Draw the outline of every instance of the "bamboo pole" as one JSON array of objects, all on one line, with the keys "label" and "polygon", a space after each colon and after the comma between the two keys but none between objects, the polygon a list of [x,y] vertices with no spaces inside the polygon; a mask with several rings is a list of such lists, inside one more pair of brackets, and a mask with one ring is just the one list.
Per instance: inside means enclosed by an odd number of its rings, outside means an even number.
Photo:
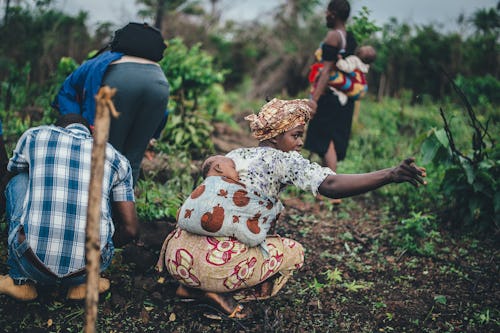
[{"label": "bamboo pole", "polygon": [[85,313],[85,327],[84,331],[87,333],[94,333],[96,328],[95,326],[97,318],[98,300],[99,294],[98,290],[100,270],[100,237],[99,239],[101,209],[102,189],[106,148],[109,134],[110,118],[110,112],[114,117],[118,116],[111,99],[117,89],[112,89],[107,86],[103,86],[99,91],[96,97],[96,108],[94,134],[91,161],[91,171],[88,206],[87,213],[86,236],[86,271],[87,275],[86,286]]}]

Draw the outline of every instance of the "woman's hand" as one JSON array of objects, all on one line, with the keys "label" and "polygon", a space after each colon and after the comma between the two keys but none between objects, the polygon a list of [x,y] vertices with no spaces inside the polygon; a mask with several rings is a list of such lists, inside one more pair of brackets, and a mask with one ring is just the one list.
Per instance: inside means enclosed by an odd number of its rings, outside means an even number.
[{"label": "woman's hand", "polygon": [[422,179],[426,176],[426,169],[415,164],[415,158],[411,157],[406,159],[400,163],[400,165],[395,167],[391,170],[390,175],[392,182],[399,183],[404,182],[408,182],[417,187],[421,184],[425,185],[428,183]]}]

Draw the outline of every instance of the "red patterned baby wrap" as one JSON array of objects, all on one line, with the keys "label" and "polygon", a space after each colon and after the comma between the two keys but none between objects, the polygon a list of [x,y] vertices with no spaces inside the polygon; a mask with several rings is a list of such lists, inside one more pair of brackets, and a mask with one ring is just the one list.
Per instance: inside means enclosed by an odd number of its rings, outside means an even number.
[{"label": "red patterned baby wrap", "polygon": [[178,212],[177,221],[179,228],[195,234],[209,236],[230,236],[251,247],[256,246],[265,241],[269,229],[275,224],[278,217],[283,208],[282,204],[276,199],[265,198],[255,191],[250,190],[243,184],[222,176],[210,176],[205,179],[203,183],[198,186],[186,200]]},{"label": "red patterned baby wrap", "polygon": [[[337,90],[344,94],[354,101],[364,97],[368,89],[366,77],[366,73],[358,69],[355,69],[348,72],[343,71],[339,68],[331,71],[328,81],[328,86]],[[320,46],[315,53],[315,57],[317,61],[310,68],[308,79],[311,85],[311,94],[313,94],[323,68],[322,55],[322,50]]]}]

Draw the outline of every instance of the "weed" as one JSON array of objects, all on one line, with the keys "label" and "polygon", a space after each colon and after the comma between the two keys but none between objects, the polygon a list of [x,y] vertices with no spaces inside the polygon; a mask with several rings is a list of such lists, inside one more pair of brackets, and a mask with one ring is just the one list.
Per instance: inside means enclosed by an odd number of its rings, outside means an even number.
[{"label": "weed", "polygon": [[361,290],[365,290],[370,288],[373,283],[362,282],[352,281],[353,282],[341,284],[345,288],[346,288],[347,291],[356,293]]},{"label": "weed", "polygon": [[323,273],[330,284],[337,284],[342,282],[342,272],[337,268],[336,268],[333,270],[328,269],[327,271]]},{"label": "weed", "polygon": [[382,301],[378,301],[373,303],[373,308],[376,309],[385,308],[388,306]]},{"label": "weed", "polygon": [[325,284],[318,281],[317,278],[314,278],[313,281],[307,283],[307,287],[303,289],[299,290],[299,295],[304,295],[307,291],[311,290],[313,293],[317,295],[318,294],[322,291],[325,286]]},{"label": "weed", "polygon": [[424,215],[420,212],[416,213],[412,212],[410,218],[404,219],[401,222],[396,228],[396,233],[392,240],[393,243],[404,251],[406,251],[412,254],[417,254],[431,256],[435,256],[435,243],[440,241],[441,237],[438,231],[434,230],[435,226],[434,221],[434,216],[430,215]]}]

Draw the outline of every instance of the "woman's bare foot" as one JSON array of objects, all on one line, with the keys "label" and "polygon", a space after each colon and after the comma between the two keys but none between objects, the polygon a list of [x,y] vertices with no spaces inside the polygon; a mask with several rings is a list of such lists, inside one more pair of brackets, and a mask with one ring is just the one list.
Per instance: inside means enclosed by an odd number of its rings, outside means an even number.
[{"label": "woman's bare foot", "polygon": [[227,294],[218,293],[210,292],[205,292],[204,299],[210,303],[216,306],[230,318],[242,319],[246,318],[249,314],[246,310],[245,312],[243,305],[237,303],[235,299],[231,295]]},{"label": "woman's bare foot", "polygon": [[215,306],[220,310],[231,318],[243,319],[248,316],[247,312],[243,311],[244,309],[242,305],[237,303],[235,299],[229,294],[210,292],[184,286],[180,284],[176,291],[176,295],[181,298],[186,299],[197,299],[206,302]]},{"label": "woman's bare foot", "polygon": [[273,283],[270,281],[268,280],[261,283],[260,288],[259,295],[256,296],[260,297],[270,297],[272,292]]}]

